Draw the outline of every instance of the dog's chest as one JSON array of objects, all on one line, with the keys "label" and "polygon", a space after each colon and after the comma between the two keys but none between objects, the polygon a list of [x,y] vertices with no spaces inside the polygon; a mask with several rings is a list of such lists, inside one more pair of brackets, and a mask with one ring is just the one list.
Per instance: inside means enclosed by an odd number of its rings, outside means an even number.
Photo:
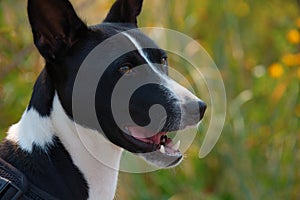
[{"label": "dog's chest", "polygon": [[45,154],[40,148],[34,145],[31,153],[24,151],[16,144],[12,141],[6,140],[0,145],[0,157],[8,162],[20,171],[26,176],[30,183],[49,194],[59,199],[87,199],[88,193],[88,186],[82,174],[73,163],[70,156],[57,138],[55,138],[53,144]]}]

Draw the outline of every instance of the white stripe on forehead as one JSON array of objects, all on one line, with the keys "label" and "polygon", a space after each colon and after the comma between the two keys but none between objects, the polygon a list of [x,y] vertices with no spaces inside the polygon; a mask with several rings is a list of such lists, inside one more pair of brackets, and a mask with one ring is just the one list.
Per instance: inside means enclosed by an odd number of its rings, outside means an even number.
[{"label": "white stripe on forehead", "polygon": [[133,37],[126,32],[122,32],[122,33],[125,37],[129,39],[129,40],[135,47],[138,51],[140,55],[144,58],[147,63],[155,72],[159,73],[159,72],[153,64],[149,59],[146,54],[143,50],[143,49],[139,42]]}]

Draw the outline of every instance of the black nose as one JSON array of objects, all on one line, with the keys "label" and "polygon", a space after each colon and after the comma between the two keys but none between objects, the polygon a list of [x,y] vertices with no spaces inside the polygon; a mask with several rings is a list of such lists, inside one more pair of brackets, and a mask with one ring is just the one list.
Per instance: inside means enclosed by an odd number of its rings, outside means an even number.
[{"label": "black nose", "polygon": [[203,119],[207,106],[204,102],[200,101],[199,104],[199,110],[200,116],[200,120]]}]

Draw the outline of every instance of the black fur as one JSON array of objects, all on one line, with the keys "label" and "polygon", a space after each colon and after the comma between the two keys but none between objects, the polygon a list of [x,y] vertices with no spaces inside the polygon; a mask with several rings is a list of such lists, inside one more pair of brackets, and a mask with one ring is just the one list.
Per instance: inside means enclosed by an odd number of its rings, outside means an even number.
[{"label": "black fur", "polygon": [[137,16],[140,14],[143,2],[143,0],[117,0],[113,6],[112,7],[104,22],[123,23],[129,23],[134,24],[137,28]]},{"label": "black fur", "polygon": [[36,82],[34,87],[32,96],[28,106],[28,110],[32,109],[33,107],[36,111],[37,109],[39,113],[42,117],[46,117],[49,116],[52,110],[52,106],[53,98],[55,93],[55,89],[53,83],[46,70],[44,69],[39,76]]},{"label": "black fur", "polygon": [[81,37],[81,33],[83,33],[87,30],[87,26],[82,22],[75,12],[70,2],[65,0],[64,1],[58,0],[44,1],[46,0],[28,0],[28,14],[29,20],[31,25],[34,38],[34,42],[41,54],[48,61],[57,61],[63,58],[67,53],[70,47]]}]

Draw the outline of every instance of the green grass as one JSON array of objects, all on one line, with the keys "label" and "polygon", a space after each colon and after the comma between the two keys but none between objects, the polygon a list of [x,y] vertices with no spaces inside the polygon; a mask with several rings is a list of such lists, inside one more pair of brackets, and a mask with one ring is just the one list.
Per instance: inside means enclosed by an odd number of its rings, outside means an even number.
[{"label": "green grass", "polygon": [[[222,135],[214,150],[205,159],[198,159],[199,144],[201,144],[201,136],[197,136],[193,144],[187,153],[187,157],[181,166],[171,170],[163,170],[146,174],[131,174],[121,173],[118,193],[119,199],[145,200],[156,199],[160,200],[203,199],[221,200],[242,199],[299,199],[300,177],[300,94],[299,90],[300,66],[288,67],[282,60],[282,55],[299,53],[299,44],[293,44],[288,41],[287,34],[292,29],[300,30],[296,22],[300,12],[295,0],[252,1],[248,0],[214,0],[210,1],[202,0],[145,0],[144,10],[139,21],[142,26],[161,26],[182,32],[192,37],[201,43],[212,56],[219,68],[225,83],[228,102],[228,115]],[[9,1],[3,0],[0,5],[0,140],[9,126],[19,119],[29,100],[31,89],[43,63],[36,52],[32,47],[30,28],[26,19],[26,2],[22,0]],[[82,1],[75,1],[81,15],[95,23],[100,22],[111,1],[107,0],[92,1],[91,5],[80,7]],[[274,63],[279,63],[284,73],[276,78],[269,73],[270,67]],[[251,98],[244,102],[241,94],[246,91],[251,93]],[[6,72],[8,66],[12,67]]]}]

